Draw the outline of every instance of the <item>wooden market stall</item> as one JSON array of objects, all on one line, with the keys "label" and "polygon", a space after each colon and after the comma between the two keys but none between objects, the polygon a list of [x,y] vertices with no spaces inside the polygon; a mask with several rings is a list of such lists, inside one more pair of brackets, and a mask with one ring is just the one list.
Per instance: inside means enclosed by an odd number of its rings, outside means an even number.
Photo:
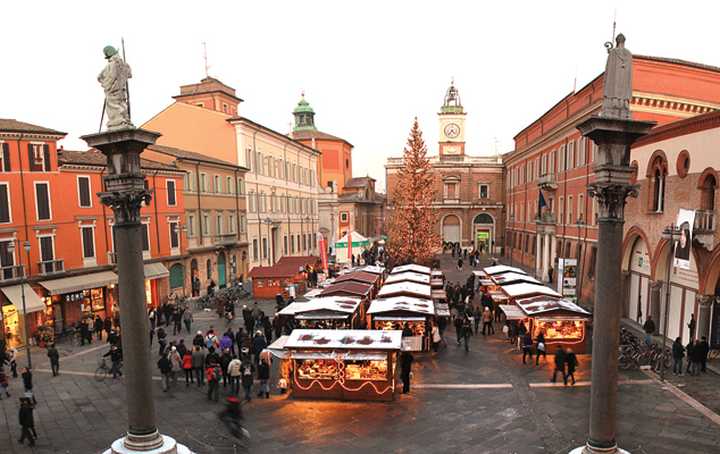
[{"label": "wooden market stall", "polygon": [[433,300],[404,296],[372,300],[368,313],[370,321],[368,325],[371,329],[390,330],[403,330],[406,325],[412,331],[414,335],[403,337],[403,350],[412,351],[429,351],[431,345],[429,336],[431,323],[435,318],[436,314]]},{"label": "wooden market stall", "polygon": [[[528,327],[534,339],[542,332],[545,337],[545,344],[550,347],[572,347],[576,353],[582,353],[590,350],[589,340],[586,334],[586,323],[591,319],[591,313],[587,311],[572,301],[555,297],[542,295],[526,298],[517,299],[515,303],[530,321]],[[554,353],[554,349],[547,349],[548,353]]]},{"label": "wooden market stall", "polygon": [[529,275],[512,272],[503,273],[490,276],[490,280],[496,285],[502,286],[515,284],[518,283],[527,283],[541,285],[543,284],[540,281]]},{"label": "wooden market stall", "polygon": [[522,282],[513,284],[500,286],[500,290],[505,294],[510,302],[514,302],[522,298],[527,298],[533,296],[547,296],[560,298],[561,296],[559,293],[549,287],[540,284],[526,283]]},{"label": "wooden market stall", "polygon": [[445,284],[445,277],[443,271],[436,269],[431,270],[431,275],[430,286],[434,289],[444,288]]},{"label": "wooden market stall", "polygon": [[385,285],[389,284],[401,282],[413,282],[426,285],[430,285],[431,278],[427,275],[415,272],[408,271],[404,272],[392,274],[385,280]]},{"label": "wooden market stall", "polygon": [[366,310],[371,300],[375,297],[376,293],[373,285],[356,282],[341,282],[339,283],[334,283],[323,290],[319,295],[319,297],[337,296],[354,297],[360,298],[364,310]]},{"label": "wooden market stall", "polygon": [[430,286],[413,282],[397,282],[399,283],[386,284],[379,290],[377,297],[380,298],[386,298],[396,296],[407,296],[427,299],[431,299],[432,295]]},{"label": "wooden market stall", "polygon": [[355,282],[363,284],[369,284],[373,285],[375,291],[379,290],[381,285],[379,275],[362,271],[352,271],[352,272],[344,274],[335,278],[333,283],[351,282]]},{"label": "wooden market stall", "polygon": [[306,302],[295,302],[282,309],[276,315],[282,318],[292,318],[295,322],[295,326],[300,328],[317,329],[354,329],[359,327],[365,315],[360,298],[340,296],[316,297]]},{"label": "wooden market stall", "polygon": [[401,331],[363,330],[317,330],[295,329],[285,343],[284,348],[288,353],[290,384],[293,397],[323,399],[384,401],[394,401],[396,390],[398,356],[402,346]]},{"label": "wooden market stall", "polygon": [[407,264],[403,265],[395,266],[389,274],[396,274],[411,271],[409,272],[414,272],[431,276],[431,268],[425,266],[414,264]]},{"label": "wooden market stall", "polygon": [[281,294],[286,298],[288,297],[288,287],[295,286],[296,294],[303,294],[306,290],[306,285],[307,277],[305,271],[307,266],[315,267],[319,265],[319,258],[315,256],[305,256],[291,257],[287,256],[282,258],[272,266],[259,266],[255,267],[248,273],[252,281],[252,293],[254,298],[263,299],[274,299],[276,295]]}]

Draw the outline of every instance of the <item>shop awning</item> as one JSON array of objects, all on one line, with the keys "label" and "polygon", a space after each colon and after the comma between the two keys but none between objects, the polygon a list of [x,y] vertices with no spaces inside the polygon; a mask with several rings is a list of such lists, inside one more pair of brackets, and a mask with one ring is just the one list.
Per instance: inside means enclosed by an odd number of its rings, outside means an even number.
[{"label": "shop awning", "polygon": [[507,320],[522,320],[528,318],[519,307],[512,305],[499,305],[498,307],[505,313]]},{"label": "shop awning", "polygon": [[144,265],[144,271],[145,279],[150,280],[162,278],[169,276],[169,271],[163,264],[158,262],[159,263],[152,263]]},{"label": "shop awning", "polygon": [[103,287],[112,284],[117,284],[118,280],[118,275],[111,271],[98,272],[65,278],[43,281],[39,284],[49,291],[51,295],[70,293],[88,289]]},{"label": "shop awning", "polygon": [[18,285],[4,287],[1,289],[10,302],[14,305],[19,313],[23,314],[23,309],[22,292],[24,287],[25,299],[25,307],[27,313],[31,313],[44,310],[45,306],[42,299],[37,294],[28,284],[24,284]]}]

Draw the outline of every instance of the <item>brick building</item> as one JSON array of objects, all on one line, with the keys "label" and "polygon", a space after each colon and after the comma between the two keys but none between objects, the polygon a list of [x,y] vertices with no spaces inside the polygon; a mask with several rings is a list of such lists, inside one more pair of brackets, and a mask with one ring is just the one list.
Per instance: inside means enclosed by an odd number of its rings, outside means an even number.
[{"label": "brick building", "polygon": [[354,231],[371,240],[378,240],[384,232],[385,200],[385,196],[375,191],[375,179],[368,177],[357,177],[347,180],[338,198],[339,226],[337,237],[341,238],[349,232]]},{"label": "brick building", "polygon": [[[503,164],[500,157],[476,156],[467,155],[465,148],[465,113],[460,98],[458,89],[452,83],[446,93],[444,101],[438,114],[440,140],[437,155],[429,156],[433,171],[436,175],[433,208],[438,210],[438,231],[443,241],[457,243],[465,247],[479,246],[483,242],[485,250],[498,251],[504,242],[504,201]],[[388,158],[385,168],[388,193],[388,207],[392,207],[391,195],[396,183],[396,174],[403,164],[403,158]]]},{"label": "brick building", "polygon": [[[515,136],[515,150],[503,156],[506,167],[506,220],[508,224],[506,256],[508,260],[535,270],[537,276],[547,279],[551,269],[555,269],[558,257],[578,259],[580,270],[578,276],[579,299],[590,304],[594,291],[593,283],[597,235],[597,211],[594,200],[588,197],[586,191],[587,184],[593,182],[594,144],[582,138],[575,126],[600,110],[603,92],[603,73],[583,87],[566,96]],[[656,121],[659,125],[720,109],[720,69],[683,61],[663,58],[633,55],[633,94],[630,107],[633,119]],[[540,209],[540,193],[546,204]]]}]

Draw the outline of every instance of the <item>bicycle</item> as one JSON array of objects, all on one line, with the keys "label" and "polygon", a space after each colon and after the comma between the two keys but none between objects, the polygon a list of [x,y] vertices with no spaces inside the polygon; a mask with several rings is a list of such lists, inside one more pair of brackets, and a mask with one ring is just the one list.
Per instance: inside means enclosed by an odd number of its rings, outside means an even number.
[{"label": "bicycle", "polygon": [[94,374],[95,381],[102,382],[107,378],[111,376],[111,368],[107,364],[106,359],[102,358],[99,365]]}]

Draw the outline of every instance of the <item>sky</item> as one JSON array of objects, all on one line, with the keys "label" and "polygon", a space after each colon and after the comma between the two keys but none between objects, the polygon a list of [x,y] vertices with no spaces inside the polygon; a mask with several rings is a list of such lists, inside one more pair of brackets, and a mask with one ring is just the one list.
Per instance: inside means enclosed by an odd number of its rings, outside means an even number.
[{"label": "sky", "polygon": [[720,47],[715,39],[720,3],[697,1],[501,1],[270,1],[175,1],[69,2],[24,0],[4,3],[0,33],[0,118],[12,118],[68,132],[63,144],[68,149],[85,149],[79,136],[98,131],[104,93],[95,79],[104,65],[102,48],[109,44],[119,47],[122,36],[133,75],[130,86],[133,122],[138,126],[171,103],[181,84],[198,82],[205,74],[203,47],[205,41],[210,75],[237,89],[241,115],[283,133],[289,132],[293,109],[303,91],[315,111],[317,128],[353,143],[353,175],[376,177],[379,190],[384,188],[384,164],[387,157],[401,155],[414,117],[418,117],[430,154],[437,154],[438,112],[451,79],[455,79],[466,113],[466,154],[492,155],[513,150],[513,136],[574,89],[582,87],[603,71],[607,52],[602,44],[611,38],[613,17],[627,38],[626,45],[633,53],[677,58],[720,66]]}]

